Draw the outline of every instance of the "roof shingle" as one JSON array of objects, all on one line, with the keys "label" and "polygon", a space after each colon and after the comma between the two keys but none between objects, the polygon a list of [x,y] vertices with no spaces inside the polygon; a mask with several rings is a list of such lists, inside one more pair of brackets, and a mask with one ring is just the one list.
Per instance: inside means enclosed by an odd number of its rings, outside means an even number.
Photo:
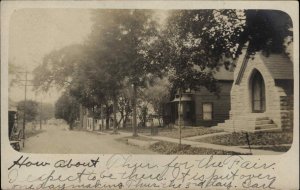
[{"label": "roof shingle", "polygon": [[292,79],[294,78],[293,71],[293,64],[289,58],[285,55],[281,54],[272,54],[268,56],[267,57],[261,54],[260,55],[260,56],[262,60],[271,74],[274,79]]}]

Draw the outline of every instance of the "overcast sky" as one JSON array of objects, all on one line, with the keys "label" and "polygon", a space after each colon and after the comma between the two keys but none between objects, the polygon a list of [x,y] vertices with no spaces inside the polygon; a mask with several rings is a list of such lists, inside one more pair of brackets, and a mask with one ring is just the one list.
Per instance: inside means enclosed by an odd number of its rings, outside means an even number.
[{"label": "overcast sky", "polygon": [[[30,72],[42,62],[43,57],[54,49],[58,49],[71,44],[82,43],[88,36],[91,31],[92,23],[90,19],[90,9],[44,9],[40,8],[38,9],[24,9],[18,10],[11,16],[9,32],[9,62]],[[61,93],[54,89],[49,90],[49,92],[37,95],[32,91],[32,87],[28,87],[27,94],[28,99],[39,101],[42,99],[45,102],[54,103],[60,97]],[[9,96],[11,100],[16,102],[19,101],[24,100],[24,86],[18,86],[16,85],[9,89]],[[156,11],[156,15],[158,19],[163,25],[168,11]],[[29,80],[33,78],[33,76],[29,75]],[[25,78],[25,74],[21,77]]]},{"label": "overcast sky", "polygon": [[[58,49],[70,44],[79,43],[83,42],[87,37],[90,32],[91,26],[90,15],[90,11],[86,9],[22,9],[17,11],[11,16],[9,32],[9,62],[28,70],[30,73],[36,66],[42,62],[43,56],[55,49]],[[16,86],[12,88],[11,87],[9,96],[14,101],[19,101],[24,99],[24,87]],[[50,102],[54,103],[60,95],[56,90],[52,90],[48,93],[43,95],[43,100],[46,102]],[[29,86],[28,91],[28,99],[35,99],[39,101],[40,97],[36,97]],[[32,76],[28,77],[32,79]]]}]

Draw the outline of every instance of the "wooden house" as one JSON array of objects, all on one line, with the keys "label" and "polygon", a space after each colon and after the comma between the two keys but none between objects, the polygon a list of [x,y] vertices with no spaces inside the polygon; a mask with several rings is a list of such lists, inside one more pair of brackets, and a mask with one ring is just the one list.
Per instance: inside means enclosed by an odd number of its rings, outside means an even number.
[{"label": "wooden house", "polygon": [[[222,66],[214,75],[215,79],[217,79],[217,84],[220,88],[220,91],[218,95],[214,93],[210,92],[204,87],[197,91],[191,91],[183,93],[181,98],[182,106],[182,110],[181,121],[184,126],[204,126],[208,127],[217,125],[219,123],[224,121],[229,118],[230,104],[230,93],[233,82],[233,71],[227,70]],[[176,94],[174,99],[165,107],[165,116],[167,123],[172,124],[178,125],[179,94]]]}]

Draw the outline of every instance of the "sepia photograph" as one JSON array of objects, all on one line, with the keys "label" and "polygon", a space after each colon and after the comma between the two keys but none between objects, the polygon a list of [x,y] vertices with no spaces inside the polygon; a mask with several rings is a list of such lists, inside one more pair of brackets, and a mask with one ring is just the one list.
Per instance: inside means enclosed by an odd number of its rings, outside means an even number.
[{"label": "sepia photograph", "polygon": [[90,154],[94,153],[161,154],[240,155],[271,155],[281,154],[289,150],[293,141],[293,85],[294,81],[293,66],[293,22],[287,13],[275,10],[221,9],[186,10],[94,9],[31,9],[16,10],[10,18],[9,35],[9,142],[15,150],[27,153]]},{"label": "sepia photograph", "polygon": [[295,190],[299,188],[299,3],[290,1],[166,1],[3,1],[1,5],[1,190],[27,190],[138,189],[227,189],[280,189]]}]

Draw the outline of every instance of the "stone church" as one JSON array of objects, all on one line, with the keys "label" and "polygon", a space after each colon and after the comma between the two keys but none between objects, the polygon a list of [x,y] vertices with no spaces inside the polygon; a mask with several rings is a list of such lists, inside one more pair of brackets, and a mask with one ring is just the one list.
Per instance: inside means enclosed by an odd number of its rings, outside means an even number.
[{"label": "stone church", "polygon": [[231,109],[229,113],[230,118],[223,123],[219,123],[217,127],[227,131],[266,131],[287,130],[291,130],[293,126],[293,77],[293,64],[287,56],[282,54],[271,54],[267,56],[260,52],[257,53],[253,56],[248,56],[245,50],[244,52],[237,61],[234,73],[234,81],[231,90]]}]

